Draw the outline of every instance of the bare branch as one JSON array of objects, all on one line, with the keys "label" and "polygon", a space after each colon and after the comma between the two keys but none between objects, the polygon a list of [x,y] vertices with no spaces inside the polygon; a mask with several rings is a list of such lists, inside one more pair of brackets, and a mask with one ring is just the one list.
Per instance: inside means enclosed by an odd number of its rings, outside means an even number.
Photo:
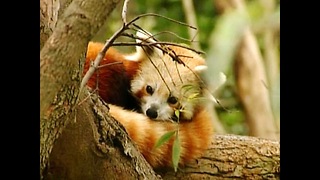
[{"label": "bare branch", "polygon": [[[192,51],[198,54],[205,54],[205,52],[193,49],[193,48],[186,46],[182,44],[179,44],[171,42],[160,42],[148,43],[140,44],[142,43],[130,42],[115,42],[111,45],[114,46],[153,46],[164,51],[166,51],[167,50],[163,50],[161,47],[157,46],[157,44],[164,45],[170,45],[179,47],[187,49]],[[141,39],[139,38],[137,37],[137,39]]]},{"label": "bare branch", "polygon": [[[183,9],[185,13],[186,21],[187,19],[188,24],[195,26],[197,26],[196,14],[195,11],[194,7],[193,2],[192,0],[182,0]],[[200,49],[199,36],[196,35],[198,35],[198,31],[195,31],[191,29],[188,29],[189,33],[189,37],[191,38],[193,43],[191,43],[191,46],[197,49]]]},{"label": "bare branch", "polygon": [[124,3],[122,13],[122,21],[125,23],[123,24],[127,24],[126,15],[128,7],[129,0],[125,0]]},{"label": "bare branch", "polygon": [[[198,42],[196,41],[192,38],[191,40],[187,38],[184,38],[175,33],[174,33],[170,31],[161,31],[161,32],[153,34],[153,36],[157,36],[161,34],[170,34],[176,37],[181,40],[186,41],[191,43],[192,42]],[[196,49],[201,49],[199,48],[193,48]]]},{"label": "bare branch", "polygon": [[120,29],[114,34],[113,35],[107,42],[102,49],[98,54],[93,64],[92,64],[82,80],[80,87],[80,93],[81,93],[83,89],[89,80],[90,78],[94,73],[101,61],[105,55],[105,54],[108,49],[119,36],[119,34],[120,34],[127,29],[129,28],[124,24],[121,29]]},{"label": "bare branch", "polygon": [[130,22],[130,24],[134,22],[143,17],[148,16],[154,16],[163,18],[167,20],[171,21],[180,25],[186,26],[193,29],[197,30],[197,28],[188,24],[172,19],[158,14],[150,13],[145,13],[147,14],[142,14],[138,16],[129,22],[128,25]]}]

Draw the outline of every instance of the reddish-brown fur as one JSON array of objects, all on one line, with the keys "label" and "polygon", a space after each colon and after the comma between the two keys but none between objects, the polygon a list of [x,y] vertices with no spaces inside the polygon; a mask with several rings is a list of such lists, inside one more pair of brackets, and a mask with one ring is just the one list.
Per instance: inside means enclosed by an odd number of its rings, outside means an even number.
[{"label": "reddish-brown fur", "polygon": [[118,106],[110,105],[110,114],[122,124],[123,124],[132,140],[136,143],[138,148],[147,160],[154,168],[167,167],[172,166],[172,150],[173,138],[167,143],[155,149],[154,146],[158,139],[167,132],[173,130],[179,125],[179,134],[181,145],[181,154],[180,165],[184,165],[192,160],[201,157],[210,144],[213,134],[213,126],[211,117],[207,109],[203,108],[198,109],[191,121],[182,121],[178,124],[165,121],[155,121],[151,120],[146,116],[142,114],[130,111],[127,111]]},{"label": "reddish-brown fur", "polygon": [[[179,164],[184,165],[192,160],[194,160],[202,155],[208,147],[211,141],[213,133],[213,126],[210,111],[204,107],[200,106],[196,109],[191,121],[185,121],[181,119],[180,123],[174,123],[167,121],[153,121],[144,114],[124,109],[123,107],[128,108],[128,101],[132,100],[127,90],[130,89],[130,82],[139,68],[139,62],[127,61],[124,56],[113,48],[110,47],[100,65],[116,62],[122,62],[123,64],[110,65],[99,69],[99,78],[97,79],[97,73],[92,76],[88,83],[89,88],[95,89],[97,80],[99,84],[99,94],[109,104],[110,110],[110,114],[124,126],[130,137],[136,144],[138,148],[146,159],[154,168],[167,167],[172,166],[172,152],[173,138],[169,141],[158,148],[154,149],[154,145],[162,135],[179,127],[179,136],[181,143],[181,155]],[[104,44],[90,42],[88,49],[84,73],[88,70],[90,63],[100,51]],[[141,96],[145,93],[141,92]]]},{"label": "reddish-brown fur", "polygon": [[[127,61],[123,54],[119,53],[115,48],[110,47],[106,53],[104,58],[101,60],[100,65],[101,66],[92,76],[89,80],[87,84],[91,89],[97,89],[101,98],[108,103],[118,105],[124,107],[128,109],[133,109],[137,106],[134,99],[129,92],[130,88],[130,81],[133,77],[137,71],[139,67],[139,63],[132,61]],[[89,42],[86,57],[86,61],[84,67],[84,75],[90,67],[92,61],[94,61],[96,57],[103,47],[103,43]],[[96,86],[98,82],[98,87]]]}]

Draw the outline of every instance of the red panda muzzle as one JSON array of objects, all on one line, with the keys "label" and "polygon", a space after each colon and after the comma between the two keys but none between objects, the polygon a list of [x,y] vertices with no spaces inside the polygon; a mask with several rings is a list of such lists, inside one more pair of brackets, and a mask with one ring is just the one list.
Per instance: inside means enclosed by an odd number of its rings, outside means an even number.
[{"label": "red panda muzzle", "polygon": [[152,108],[148,108],[150,109],[147,109],[146,114],[147,116],[153,119],[157,118],[158,116],[157,109]]}]

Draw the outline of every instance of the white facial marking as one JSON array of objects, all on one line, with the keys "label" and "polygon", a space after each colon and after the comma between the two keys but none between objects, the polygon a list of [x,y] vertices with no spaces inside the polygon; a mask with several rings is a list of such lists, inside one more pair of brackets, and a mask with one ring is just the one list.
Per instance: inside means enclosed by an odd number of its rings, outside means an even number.
[{"label": "white facial marking", "polygon": [[153,119],[160,120],[167,120],[171,118],[174,112],[173,110],[166,101],[167,101],[167,98],[159,96],[158,95],[156,92],[152,95],[143,97],[141,106],[143,113],[147,115],[147,110],[150,108],[156,111],[157,113],[157,117]]}]

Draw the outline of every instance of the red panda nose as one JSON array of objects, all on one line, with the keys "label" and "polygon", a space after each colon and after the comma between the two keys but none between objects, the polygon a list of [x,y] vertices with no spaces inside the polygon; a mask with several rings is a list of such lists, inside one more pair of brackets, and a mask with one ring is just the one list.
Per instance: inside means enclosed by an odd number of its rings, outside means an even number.
[{"label": "red panda nose", "polygon": [[153,118],[157,118],[158,115],[157,110],[150,108],[146,111],[146,115],[149,117],[155,119]]}]

